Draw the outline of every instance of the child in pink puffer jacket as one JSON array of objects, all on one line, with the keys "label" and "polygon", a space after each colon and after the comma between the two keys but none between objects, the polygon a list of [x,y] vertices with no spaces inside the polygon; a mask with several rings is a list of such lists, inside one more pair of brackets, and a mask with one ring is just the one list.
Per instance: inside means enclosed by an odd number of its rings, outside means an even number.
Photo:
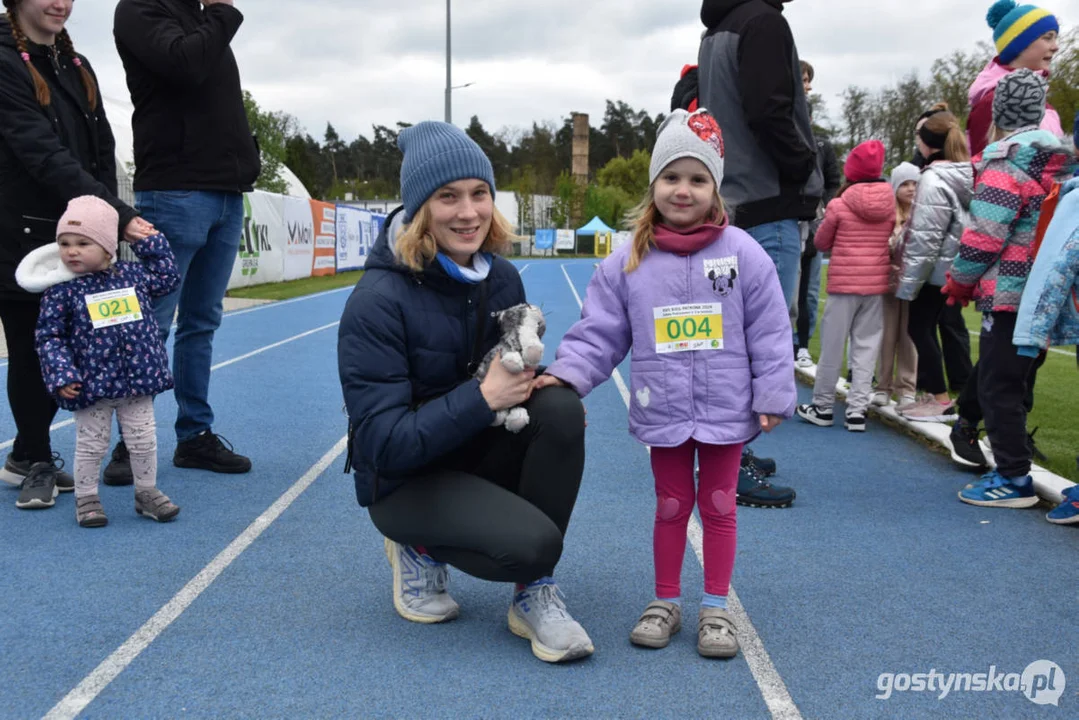
[{"label": "child in pink puffer jacket", "polygon": [[821,355],[818,363],[812,403],[798,406],[797,414],[806,421],[819,426],[832,426],[835,391],[845,346],[849,337],[848,364],[852,373],[852,383],[847,399],[845,427],[851,431],[865,431],[865,416],[872,392],[872,380],[883,333],[883,295],[889,291],[890,273],[889,240],[895,225],[895,197],[890,183],[882,177],[885,150],[881,142],[874,140],[862,143],[852,150],[844,166],[845,185],[827,207],[825,218],[814,239],[817,250],[831,253],[828,271],[827,299],[821,326]]}]

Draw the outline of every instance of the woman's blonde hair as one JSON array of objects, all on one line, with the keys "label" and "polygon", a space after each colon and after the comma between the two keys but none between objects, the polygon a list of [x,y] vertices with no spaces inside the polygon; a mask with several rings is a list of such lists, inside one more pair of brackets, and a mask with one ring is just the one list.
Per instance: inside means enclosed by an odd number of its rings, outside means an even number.
[{"label": "woman's blonde hair", "polygon": [[[663,219],[655,204],[654,185],[650,185],[645,197],[639,205],[631,212],[630,217],[634,232],[628,260],[624,268],[624,273],[630,273],[637,269],[644,258],[655,245],[655,225]],[[711,214],[706,218],[706,222],[717,222],[725,216],[725,206],[717,186],[715,196],[715,206]]]},{"label": "woman's blonde hair", "polygon": [[[430,197],[420,208],[409,223],[402,227],[394,243],[394,253],[398,260],[413,270],[418,272],[434,260],[438,251],[437,243],[430,231],[432,216],[430,208]],[[492,202],[492,213],[490,230],[479,251],[503,255],[508,253],[516,236],[511,225]]]}]

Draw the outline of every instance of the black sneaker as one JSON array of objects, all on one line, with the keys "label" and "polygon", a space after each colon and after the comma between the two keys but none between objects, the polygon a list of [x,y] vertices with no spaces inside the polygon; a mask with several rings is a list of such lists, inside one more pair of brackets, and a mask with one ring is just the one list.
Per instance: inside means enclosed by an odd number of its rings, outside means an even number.
[{"label": "black sneaker", "polygon": [[776,474],[777,468],[775,460],[771,458],[762,458],[757,456],[748,446],[743,448],[741,463],[743,467],[748,463],[753,465],[759,473],[766,477],[772,476]]},{"label": "black sneaker", "polygon": [[174,454],[173,462],[176,467],[211,470],[212,472],[234,474],[246,473],[251,470],[251,459],[234,452],[227,440],[207,430],[191,439],[179,443]]},{"label": "black sneaker", "polygon": [[22,488],[15,506],[20,509],[42,509],[52,507],[58,492],[57,481],[58,469],[52,462],[39,462],[32,465],[30,471],[22,483]]},{"label": "black sneaker", "polygon": [[847,430],[853,432],[864,432],[866,429],[866,420],[864,415],[854,415],[846,416],[844,425]]},{"label": "black sneaker", "polygon": [[[0,474],[0,480],[12,485],[21,487],[24,480],[29,474],[33,464],[30,460],[15,461],[9,453]],[[70,492],[74,490],[74,479],[71,474],[63,471],[64,462],[57,453],[53,453],[51,463],[57,471],[56,478],[56,487],[59,492]]]},{"label": "black sneaker", "polygon": [[826,411],[813,404],[799,404],[796,409],[797,415],[804,420],[812,424],[822,427],[831,427],[834,423],[833,413],[830,410]]},{"label": "black sneaker", "polygon": [[977,425],[963,418],[959,418],[953,426],[949,436],[951,447],[951,457],[957,464],[967,467],[982,469],[988,468],[988,462],[979,444],[979,433]]},{"label": "black sneaker", "polygon": [[103,479],[104,484],[110,486],[131,486],[134,482],[133,474],[130,463],[130,455],[123,440],[119,441],[113,450],[110,461],[104,470]]},{"label": "black sneaker", "polygon": [[771,485],[759,471],[752,464],[744,465],[740,469],[736,500],[737,504],[750,507],[773,508],[783,508],[790,507],[797,495],[792,488]]}]

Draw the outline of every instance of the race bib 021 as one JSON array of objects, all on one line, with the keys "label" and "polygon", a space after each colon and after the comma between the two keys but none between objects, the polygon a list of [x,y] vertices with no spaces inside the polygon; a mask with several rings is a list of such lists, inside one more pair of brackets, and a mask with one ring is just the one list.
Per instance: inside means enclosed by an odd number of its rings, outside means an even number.
[{"label": "race bib 021", "polygon": [[654,311],[656,353],[664,353],[703,350],[714,351],[723,349],[723,335],[721,302],[657,307]]},{"label": "race bib 021", "polygon": [[85,301],[94,329],[98,329],[143,320],[143,314],[134,287],[128,287],[84,296]]}]

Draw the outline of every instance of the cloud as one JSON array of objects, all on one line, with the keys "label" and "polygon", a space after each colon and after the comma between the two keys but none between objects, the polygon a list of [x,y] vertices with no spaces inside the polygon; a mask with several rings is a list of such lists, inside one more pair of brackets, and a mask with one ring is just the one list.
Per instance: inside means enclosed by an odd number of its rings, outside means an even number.
[{"label": "cloud", "polygon": [[[595,127],[601,123],[606,99],[619,100],[654,114],[668,110],[671,91],[683,64],[695,62],[702,27],[699,20],[700,0],[548,0],[544,3],[508,3],[501,0],[453,0],[453,84],[475,83],[452,93],[454,121],[463,126],[475,114],[489,130],[529,126],[534,122],[559,122],[572,111],[588,112]],[[235,0],[246,19],[233,42],[244,84],[264,108],[289,112],[318,140],[330,121],[347,141],[362,133],[370,139],[372,126],[443,118],[445,94],[445,0],[256,0]],[[841,90],[852,84],[873,88],[892,82],[913,70],[926,74],[933,60],[958,49],[973,50],[978,41],[992,40],[984,18],[989,0],[793,0],[785,7],[801,56],[816,66],[815,91],[823,95],[834,118],[838,116]],[[111,0],[84,0],[76,3],[69,27],[79,49],[93,61],[106,95],[127,98],[122,68],[113,43]],[[1069,0],[1039,0],[1037,4],[1062,14]]]}]

